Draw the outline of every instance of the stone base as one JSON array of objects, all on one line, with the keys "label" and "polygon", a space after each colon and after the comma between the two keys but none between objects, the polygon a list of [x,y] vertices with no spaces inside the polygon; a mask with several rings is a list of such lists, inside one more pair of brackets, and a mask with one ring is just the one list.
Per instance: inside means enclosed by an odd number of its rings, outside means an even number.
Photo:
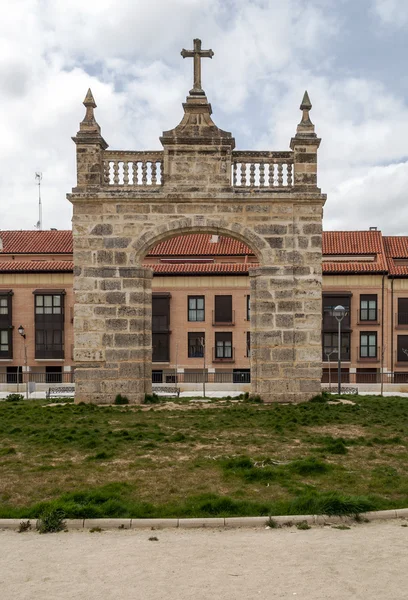
[{"label": "stone base", "polygon": [[[76,392],[75,397],[75,404],[82,403],[80,402],[99,405],[113,405],[116,397],[111,395],[113,394],[83,393]],[[139,405],[143,403],[145,398],[145,393],[128,393],[123,395],[127,397],[130,405]]]}]

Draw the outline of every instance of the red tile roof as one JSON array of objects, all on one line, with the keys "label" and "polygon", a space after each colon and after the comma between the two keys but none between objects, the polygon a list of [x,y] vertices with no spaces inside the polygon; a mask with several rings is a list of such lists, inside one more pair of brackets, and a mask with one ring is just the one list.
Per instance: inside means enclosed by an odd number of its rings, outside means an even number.
[{"label": "red tile roof", "polygon": [[322,238],[322,250],[324,255],[356,255],[379,254],[383,254],[382,236],[381,231],[324,231]]},{"label": "red tile roof", "polygon": [[404,277],[408,276],[408,265],[404,265],[396,264],[395,259],[408,259],[408,237],[404,236],[385,236],[383,238],[386,256],[390,275],[397,277]]},{"label": "red tile roof", "polygon": [[73,272],[73,261],[19,261],[15,261],[0,261],[0,273],[9,273],[11,272],[18,273],[54,272]]},{"label": "red tile roof", "polygon": [[380,266],[378,262],[369,262],[365,263],[359,262],[323,262],[322,269],[323,274],[348,274],[371,273],[382,273],[386,271],[386,268],[384,266]]},{"label": "red tile roof", "polygon": [[212,235],[208,234],[190,234],[192,235],[179,236],[171,238],[156,245],[147,256],[192,256],[196,255],[205,256],[217,256],[224,255],[231,256],[254,255],[254,252],[245,244],[235,239],[223,236],[219,236],[219,242],[211,242]]},{"label": "red tile roof", "polygon": [[210,274],[214,275],[235,274],[247,275],[249,271],[249,268],[255,268],[259,265],[255,263],[246,264],[242,263],[193,263],[171,264],[161,264],[152,264],[148,265],[153,271],[154,275],[179,275],[183,274],[190,275],[195,275]]},{"label": "red tile roof", "polygon": [[343,262],[332,261],[323,263],[323,273],[348,273],[352,274],[363,273],[382,273],[387,272],[388,267],[385,255],[382,235],[381,231],[325,231],[322,237],[322,251],[324,257],[333,255],[340,256],[366,256],[375,257],[372,262],[353,261]]},{"label": "red tile roof", "polygon": [[23,231],[0,231],[0,238],[3,244],[3,248],[2,253],[11,254],[72,254],[73,250],[73,244],[72,231],[68,230],[54,231],[48,231],[27,230]]}]

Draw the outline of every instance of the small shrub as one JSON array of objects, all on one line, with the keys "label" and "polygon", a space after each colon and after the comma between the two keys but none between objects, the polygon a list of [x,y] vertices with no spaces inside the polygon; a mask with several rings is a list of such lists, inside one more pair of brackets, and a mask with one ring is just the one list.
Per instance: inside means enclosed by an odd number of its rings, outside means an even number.
[{"label": "small shrub", "polygon": [[344,455],[348,453],[348,450],[344,440],[342,438],[338,438],[336,439],[330,440],[327,444],[325,448],[326,451],[332,454]]},{"label": "small shrub", "polygon": [[88,531],[91,533],[97,532],[99,533],[103,531],[101,527],[95,526],[97,527],[93,527]]},{"label": "small shrub", "polygon": [[268,528],[274,529],[279,528],[279,525],[277,521],[270,516],[266,524]]},{"label": "small shrub", "polygon": [[13,447],[8,447],[0,449],[0,456],[4,456],[16,454],[16,449]]},{"label": "small shrub", "polygon": [[21,521],[18,528],[18,533],[26,532],[27,531],[31,530],[31,524],[30,520],[26,520],[28,521]]},{"label": "small shrub", "polygon": [[248,395],[244,400],[245,403],[249,403],[262,404],[263,402],[263,401],[260,395]]},{"label": "small shrub", "polygon": [[37,528],[40,533],[50,533],[57,532],[65,530],[65,521],[64,523],[65,514],[63,510],[61,509],[51,507],[43,510],[37,523]]},{"label": "small shrub", "polygon": [[296,528],[299,530],[307,530],[312,529],[306,520],[303,521],[299,522],[296,524]]},{"label": "small shrub", "polygon": [[313,397],[308,401],[311,403],[327,403],[327,402],[330,398],[330,396],[328,392],[323,391],[322,393]]},{"label": "small shrub", "polygon": [[160,402],[160,399],[158,395],[154,393],[150,394],[145,394],[144,403],[147,404],[156,404]]},{"label": "small shrub", "polygon": [[114,402],[115,405],[125,405],[129,404],[129,401],[127,397],[126,396],[122,396],[120,393],[116,395]]},{"label": "small shrub", "polygon": [[15,393],[11,393],[5,398],[6,402],[13,402],[20,401],[24,400],[24,396],[21,394]]}]

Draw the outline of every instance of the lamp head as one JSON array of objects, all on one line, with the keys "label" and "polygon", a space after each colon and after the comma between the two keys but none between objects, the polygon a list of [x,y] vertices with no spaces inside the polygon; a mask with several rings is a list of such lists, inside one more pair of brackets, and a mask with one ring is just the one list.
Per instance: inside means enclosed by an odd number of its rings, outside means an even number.
[{"label": "lamp head", "polygon": [[26,337],[25,330],[23,326],[21,324],[18,329],[19,334],[25,339]]},{"label": "lamp head", "polygon": [[334,308],[332,313],[333,315],[339,322],[342,321],[345,316],[347,312],[347,311],[344,306],[339,305]]}]

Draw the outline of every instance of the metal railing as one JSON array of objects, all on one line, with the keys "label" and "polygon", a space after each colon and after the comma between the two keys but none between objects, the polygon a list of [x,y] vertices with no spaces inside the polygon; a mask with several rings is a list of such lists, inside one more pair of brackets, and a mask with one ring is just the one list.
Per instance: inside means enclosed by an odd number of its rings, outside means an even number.
[{"label": "metal railing", "polygon": [[215,313],[217,312],[213,310],[212,313],[212,324],[215,325],[222,325],[222,326],[226,325],[230,326],[231,325],[235,325],[235,310],[231,310],[231,315],[228,317],[223,318]]},{"label": "metal railing", "polygon": [[7,373],[4,372],[0,373],[0,384],[13,384],[31,382],[40,384],[57,383],[74,383],[75,379],[75,375],[74,371],[68,372],[24,372],[20,370],[19,372]]},{"label": "metal railing", "polygon": [[[374,347],[372,346],[360,346],[362,345],[356,347],[356,352],[357,362],[372,362],[379,361],[381,355],[379,346]],[[372,353],[373,349],[375,350],[375,356],[369,355],[370,352]],[[364,356],[366,352],[368,355]]]},{"label": "metal railing", "polygon": [[400,327],[404,328],[408,328],[408,313],[400,312],[396,313],[395,314],[395,323]]},{"label": "metal railing", "polygon": [[240,371],[239,370],[233,371],[215,373],[211,372],[212,373],[197,370],[196,372],[174,373],[168,373],[152,372],[152,384],[159,384],[202,383],[205,375],[205,383],[222,383],[228,384],[251,383],[251,377],[250,372],[246,370]]},{"label": "metal railing", "polygon": [[[376,310],[372,309],[357,309],[357,323],[365,325],[379,325],[381,321],[381,310],[379,309]],[[373,317],[375,318],[368,318]]]}]

